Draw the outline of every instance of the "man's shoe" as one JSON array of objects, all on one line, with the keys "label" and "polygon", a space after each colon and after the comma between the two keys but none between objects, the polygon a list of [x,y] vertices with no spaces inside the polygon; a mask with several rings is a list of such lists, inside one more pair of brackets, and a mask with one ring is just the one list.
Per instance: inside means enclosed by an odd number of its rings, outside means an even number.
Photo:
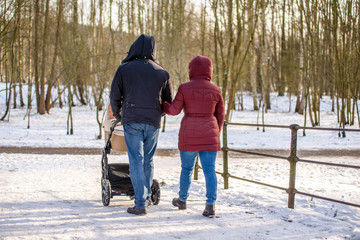
[{"label": "man's shoe", "polygon": [[215,216],[215,209],[214,205],[210,205],[206,204],[206,206],[203,212],[203,216],[209,217],[210,218],[214,218]]},{"label": "man's shoe", "polygon": [[145,209],[138,208],[135,206],[133,207],[129,207],[127,210],[128,213],[138,215],[145,215],[147,214],[147,210]]},{"label": "man's shoe", "polygon": [[174,198],[172,201],[173,206],[175,206],[182,210],[186,209],[186,202],[181,201],[179,198]]}]

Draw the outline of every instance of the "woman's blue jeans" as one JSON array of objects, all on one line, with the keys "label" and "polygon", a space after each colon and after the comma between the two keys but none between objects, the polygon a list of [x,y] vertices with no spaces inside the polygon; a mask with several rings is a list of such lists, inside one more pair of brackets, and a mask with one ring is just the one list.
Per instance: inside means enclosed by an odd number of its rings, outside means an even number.
[{"label": "woman's blue jeans", "polygon": [[189,190],[191,182],[191,179],[196,160],[197,154],[199,154],[200,160],[203,170],[205,176],[206,184],[206,199],[207,197],[206,203],[210,205],[214,205],[217,197],[217,177],[215,171],[215,163],[216,159],[217,151],[202,151],[190,152],[180,151],[181,161],[181,168],[180,184],[179,199],[184,202],[186,201],[189,195]]},{"label": "woman's blue jeans", "polygon": [[130,176],[134,190],[135,207],[144,209],[146,205],[146,202],[150,199],[151,195],[151,187],[153,179],[154,168],[153,161],[153,156],[155,152],[158,140],[159,129],[152,125],[144,123],[131,123],[123,126],[124,128],[125,139],[127,147],[129,162],[129,166]]}]

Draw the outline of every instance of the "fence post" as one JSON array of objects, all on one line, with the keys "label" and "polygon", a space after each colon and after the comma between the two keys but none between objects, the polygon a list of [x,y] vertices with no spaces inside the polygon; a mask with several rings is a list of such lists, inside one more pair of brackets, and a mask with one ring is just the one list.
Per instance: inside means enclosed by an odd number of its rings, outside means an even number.
[{"label": "fence post", "polygon": [[224,179],[224,189],[228,189],[229,187],[229,183],[228,162],[228,153],[227,136],[227,128],[228,122],[226,121],[224,122],[223,131],[223,149],[222,147],[223,153],[223,173],[222,175]]},{"label": "fence post", "polygon": [[199,155],[197,155],[196,160],[194,171],[194,180],[198,180],[198,176],[199,166]]},{"label": "fence post", "polygon": [[290,155],[288,158],[290,165],[289,188],[287,189],[288,197],[288,208],[290,208],[294,209],[295,195],[296,191],[295,187],[296,169],[296,164],[298,160],[298,157],[296,156],[297,148],[297,132],[299,128],[299,125],[295,124],[291,124],[293,125],[290,125],[291,133],[291,144]]}]

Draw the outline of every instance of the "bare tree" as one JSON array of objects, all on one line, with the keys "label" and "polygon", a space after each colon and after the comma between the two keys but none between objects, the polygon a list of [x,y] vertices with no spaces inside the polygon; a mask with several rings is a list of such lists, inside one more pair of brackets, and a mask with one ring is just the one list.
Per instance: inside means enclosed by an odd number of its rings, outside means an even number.
[{"label": "bare tree", "polygon": [[41,65],[40,86],[39,107],[39,112],[40,114],[44,114],[46,113],[45,102],[45,80],[47,61],[47,45],[48,41],[49,21],[49,0],[46,0],[45,16],[44,23],[42,41],[42,58]]},{"label": "bare tree", "polygon": [[[58,51],[59,39],[61,28],[60,30],[62,20],[63,10],[63,0],[58,0],[57,3],[57,13],[56,28],[55,39],[54,48],[54,52],[52,60],[50,74],[47,89],[45,104],[46,111],[49,113],[51,108],[54,105],[51,103],[52,95],[52,89],[54,85],[58,82],[56,78],[56,63],[58,55]],[[58,98],[61,105],[61,94],[58,94]]]},{"label": "bare tree", "polygon": [[[6,100],[2,103],[5,107],[4,120],[12,107],[24,106],[23,95],[27,95],[27,114],[30,128],[30,113],[32,106],[32,92],[36,92],[34,102],[40,115],[49,112],[57,101],[61,108],[64,102],[69,105],[69,135],[71,131],[71,115],[76,104],[96,106],[96,119],[100,127],[104,98],[116,68],[125,56],[129,46],[140,33],[155,35],[157,43],[157,61],[168,70],[175,87],[188,79],[188,62],[197,54],[208,55],[214,62],[214,82],[221,87],[226,104],[226,119],[229,120],[233,109],[242,109],[244,90],[252,93],[254,109],[260,109],[265,113],[270,107],[270,91],[277,91],[279,96],[289,96],[289,110],[292,110],[291,97],[296,96],[295,111],[304,115],[304,126],[309,118],[311,126],[320,126],[320,110],[323,94],[332,97],[332,110],[337,112],[339,126],[354,125],[359,116],[358,103],[360,89],[360,43],[360,1],[258,0],[202,0],[199,7],[194,0],[125,0],[91,0],[89,16],[77,0],[57,0],[55,5],[49,0],[1,0],[0,8],[0,81],[5,82]],[[27,84],[27,93],[23,91],[24,80]],[[240,106],[235,108],[237,100]]]},{"label": "bare tree", "polygon": [[39,57],[38,59],[39,53],[39,26],[40,8],[39,4],[40,6],[39,0],[35,0],[34,7],[34,22],[33,27],[34,31],[33,38],[33,45],[34,43],[33,49],[34,47],[33,54],[33,62],[34,74],[35,88],[36,98],[37,110],[39,113],[40,109],[40,100],[39,79]]}]

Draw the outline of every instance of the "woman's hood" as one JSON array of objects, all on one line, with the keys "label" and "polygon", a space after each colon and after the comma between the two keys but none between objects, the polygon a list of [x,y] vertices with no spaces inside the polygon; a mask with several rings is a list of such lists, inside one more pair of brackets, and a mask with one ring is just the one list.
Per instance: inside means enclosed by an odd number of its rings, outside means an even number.
[{"label": "woman's hood", "polygon": [[210,58],[203,56],[196,56],[190,61],[189,66],[189,76],[190,80],[197,79],[203,79],[208,80],[210,81],[212,77],[212,63],[210,59]]},{"label": "woman's hood", "polygon": [[131,61],[138,59],[151,59],[155,61],[156,57],[155,48],[155,40],[153,36],[142,34],[137,38],[131,46],[130,48],[127,57],[121,62],[123,63]]}]

